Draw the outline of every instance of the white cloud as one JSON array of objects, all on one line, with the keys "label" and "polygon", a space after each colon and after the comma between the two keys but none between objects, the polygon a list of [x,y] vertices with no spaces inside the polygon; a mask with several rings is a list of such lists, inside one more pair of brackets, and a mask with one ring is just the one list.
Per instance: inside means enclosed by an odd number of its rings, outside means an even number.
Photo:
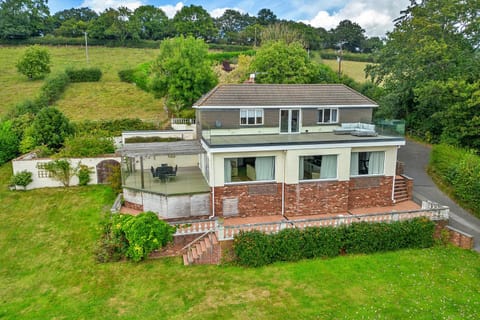
[{"label": "white cloud", "polygon": [[160,10],[161,8],[169,18],[173,18],[177,12],[181,10],[184,6],[184,4],[183,2],[179,2],[174,5],[169,5],[159,6]]},{"label": "white cloud", "polygon": [[318,12],[315,17],[303,22],[310,24],[315,27],[322,27],[328,30],[337,26],[339,22],[347,19],[357,23],[366,30],[366,36],[384,36],[386,32],[393,30],[393,20],[399,16],[401,10],[405,9],[408,4],[408,0],[394,1],[386,3],[382,0],[352,0],[338,11],[330,13],[323,10]]},{"label": "white cloud", "polygon": [[80,7],[88,7],[97,12],[101,12],[108,8],[117,8],[122,6],[125,7],[130,8],[128,9],[133,10],[139,7],[144,4],[142,1],[116,0],[84,0]]}]

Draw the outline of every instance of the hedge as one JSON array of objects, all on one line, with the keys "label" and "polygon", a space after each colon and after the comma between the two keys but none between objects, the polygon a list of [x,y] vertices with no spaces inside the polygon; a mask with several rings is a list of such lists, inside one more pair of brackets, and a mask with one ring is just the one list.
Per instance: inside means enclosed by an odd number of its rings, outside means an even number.
[{"label": "hedge", "polygon": [[70,82],[97,82],[101,79],[102,75],[102,71],[98,68],[94,67],[90,67],[92,68],[83,68],[79,69],[67,68],[65,71],[67,75],[69,78]]},{"label": "hedge", "polygon": [[[56,46],[60,45],[63,46],[67,45],[78,46],[85,46],[85,38],[83,37],[74,38],[64,37],[57,37],[48,35],[44,37],[35,37],[24,39],[0,39],[0,44],[7,45],[31,45],[35,44]],[[97,39],[88,37],[88,45],[91,46],[122,47],[137,48],[147,48],[158,49],[160,45],[160,41],[148,40],[125,40],[123,41],[115,40]]]},{"label": "hedge", "polygon": [[480,157],[473,151],[458,148],[444,144],[433,146],[430,159],[430,169],[434,175],[444,183],[452,192],[454,197],[460,201],[462,205],[471,210],[474,215],[480,218]]},{"label": "hedge", "polygon": [[[369,54],[359,53],[348,53],[344,52],[342,56],[342,59],[346,61],[350,61],[367,62],[373,63],[376,61],[375,60],[373,56]],[[322,51],[321,50],[320,55],[322,59],[332,60],[336,60],[339,54],[333,51]]]},{"label": "hedge", "polygon": [[241,265],[252,267],[258,267],[278,261],[297,261],[302,259],[334,257],[342,253],[368,253],[389,251],[407,248],[424,248],[433,246],[434,242],[433,236],[435,228],[435,223],[425,218],[417,218],[412,220],[387,223],[370,223],[362,222],[336,228],[332,227],[310,227],[303,230],[297,229],[285,229],[275,234],[266,234],[256,231],[241,232],[235,236],[233,246],[237,262]]},{"label": "hedge", "polygon": [[69,78],[65,72],[54,74],[47,77],[42,86],[40,90],[40,99],[48,105],[52,105],[56,100],[58,100],[65,90],[69,83]]},{"label": "hedge", "polygon": [[249,50],[245,51],[241,51],[223,52],[212,53],[208,54],[208,58],[211,60],[219,62],[226,60],[230,61],[238,58],[239,55],[253,56],[257,53],[256,52],[255,50]]},{"label": "hedge", "polygon": [[118,72],[119,77],[122,82],[134,83],[140,88],[146,91],[149,91],[149,86],[148,84],[151,65],[151,62],[147,62],[141,64],[137,66],[133,69],[123,69]]},{"label": "hedge", "polygon": [[98,121],[87,120],[74,123],[76,134],[98,135],[97,134],[109,136],[116,136],[121,135],[122,131],[145,130],[156,130],[160,128],[156,124],[149,122],[145,122],[139,119],[115,119],[113,120],[96,120]]}]

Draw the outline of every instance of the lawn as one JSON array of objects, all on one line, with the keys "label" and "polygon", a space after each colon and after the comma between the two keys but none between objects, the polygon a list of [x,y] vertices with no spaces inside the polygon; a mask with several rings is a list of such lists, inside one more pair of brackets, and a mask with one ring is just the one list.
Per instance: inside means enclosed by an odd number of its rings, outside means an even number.
[{"label": "lawn", "polygon": [[179,258],[173,258],[137,263],[126,262],[101,264],[95,262],[93,254],[96,239],[99,235],[98,223],[103,212],[107,212],[114,199],[112,192],[105,186],[74,187],[67,189],[41,189],[25,192],[8,190],[7,185],[11,170],[11,164],[0,167],[0,281],[0,318],[5,319],[284,319],[366,319],[377,318],[402,319],[477,319],[480,312],[480,254],[459,249],[438,247],[424,250],[409,250],[371,255],[344,256],[333,259],[304,261],[297,263],[280,263],[257,269],[247,269],[235,266],[203,266],[183,267]]},{"label": "lawn", "polygon": [[[134,85],[120,82],[118,75],[119,70],[133,67],[141,63],[154,60],[159,50],[150,49],[89,47],[89,63],[86,62],[85,49],[81,47],[71,46],[48,47],[52,60],[52,72],[62,71],[68,67],[99,67],[103,73],[100,83],[91,83],[71,84],[56,105],[72,120],[95,119],[136,118],[159,121],[165,118],[162,99],[156,99],[150,94],[135,87]],[[10,47],[0,46],[0,64],[2,68],[0,75],[0,96],[2,96],[2,103],[0,107],[0,116],[6,113],[11,106],[28,98],[32,99],[36,96],[43,81],[31,81],[17,72],[15,64],[24,51],[26,47]]]},{"label": "lawn", "polygon": [[[341,65],[342,69],[342,73],[352,78],[356,81],[362,83],[366,81],[364,69],[368,63],[364,62],[350,61],[343,60]],[[329,60],[323,59],[322,62],[332,68],[336,72],[338,72],[338,64],[337,60]]]}]

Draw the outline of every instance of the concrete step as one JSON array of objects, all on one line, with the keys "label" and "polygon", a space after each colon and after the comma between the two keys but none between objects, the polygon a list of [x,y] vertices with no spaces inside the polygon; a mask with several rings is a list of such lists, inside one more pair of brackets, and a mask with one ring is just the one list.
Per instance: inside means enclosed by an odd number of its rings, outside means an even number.
[{"label": "concrete step", "polygon": [[210,233],[209,236],[211,241],[213,245],[217,245],[218,244],[218,240],[215,233]]},{"label": "concrete step", "polygon": [[187,254],[183,254],[183,262],[185,266],[191,265],[190,264],[190,263],[188,259],[188,255]]}]

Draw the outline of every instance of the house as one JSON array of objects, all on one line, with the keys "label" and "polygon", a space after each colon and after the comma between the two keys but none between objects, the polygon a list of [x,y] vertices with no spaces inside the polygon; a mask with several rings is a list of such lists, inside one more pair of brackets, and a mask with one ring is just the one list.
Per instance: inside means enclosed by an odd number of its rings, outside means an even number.
[{"label": "house", "polygon": [[[402,178],[396,175],[397,149],[406,143],[403,136],[381,132],[371,123],[373,110],[379,106],[375,102],[344,85],[233,84],[217,86],[194,104],[196,111],[196,140],[161,143],[127,144],[121,149],[125,204],[133,208],[158,212],[160,217],[169,219],[199,217],[305,216],[344,213],[356,208],[388,206],[411,196],[411,192],[401,198],[395,190]],[[155,173],[161,165],[178,169],[174,177],[159,179]]]}]

